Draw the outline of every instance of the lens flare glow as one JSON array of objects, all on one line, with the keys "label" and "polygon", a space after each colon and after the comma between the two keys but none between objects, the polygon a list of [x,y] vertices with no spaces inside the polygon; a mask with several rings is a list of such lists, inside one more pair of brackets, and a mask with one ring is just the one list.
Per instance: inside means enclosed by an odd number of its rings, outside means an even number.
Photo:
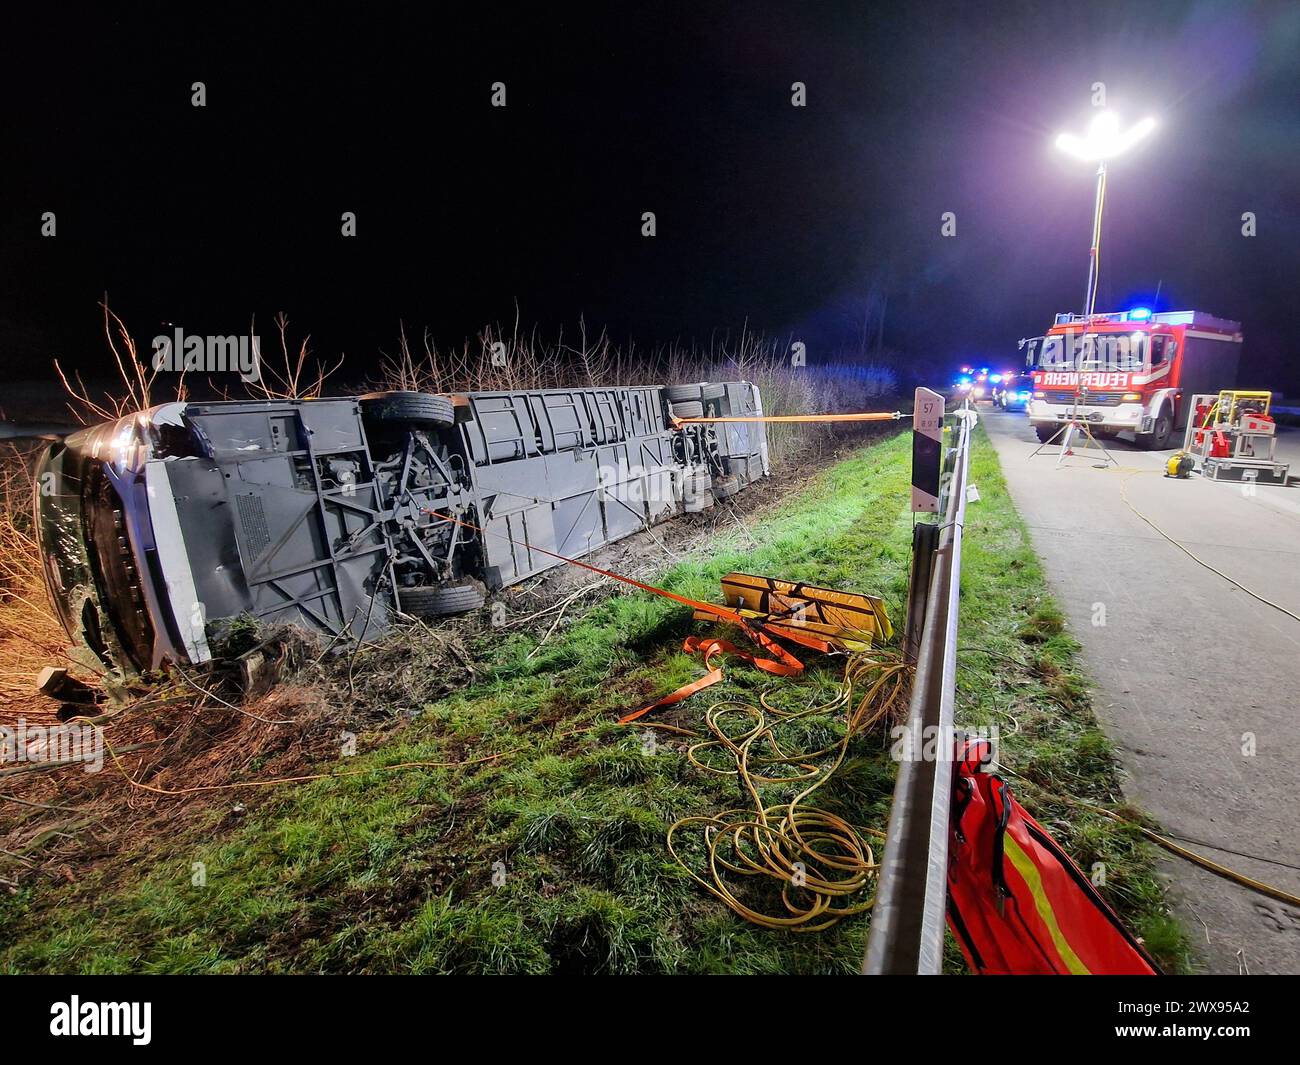
[{"label": "lens flare glow", "polygon": [[1157,121],[1152,117],[1146,117],[1125,131],[1121,131],[1119,119],[1113,112],[1103,111],[1095,116],[1090,123],[1086,136],[1080,137],[1070,133],[1060,133],[1055,142],[1058,148],[1084,161],[1104,161],[1125,152],[1154,131]]}]

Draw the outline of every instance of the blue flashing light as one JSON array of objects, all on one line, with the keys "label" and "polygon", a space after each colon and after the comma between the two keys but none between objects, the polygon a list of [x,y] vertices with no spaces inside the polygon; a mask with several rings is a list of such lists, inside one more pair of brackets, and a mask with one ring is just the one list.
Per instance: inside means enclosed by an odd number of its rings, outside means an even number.
[{"label": "blue flashing light", "polygon": [[1140,321],[1149,319],[1152,313],[1149,308],[1141,307],[1129,309],[1127,317],[1133,321]]},{"label": "blue flashing light", "polygon": [[995,373],[990,375],[989,380],[994,383],[999,383],[1002,379],[1003,375]]}]

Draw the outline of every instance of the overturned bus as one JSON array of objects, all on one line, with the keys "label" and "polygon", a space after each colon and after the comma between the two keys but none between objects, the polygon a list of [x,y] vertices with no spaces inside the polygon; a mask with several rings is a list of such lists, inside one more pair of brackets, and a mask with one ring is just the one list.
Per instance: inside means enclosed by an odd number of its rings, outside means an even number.
[{"label": "overturned bus", "polygon": [[678,419],[762,415],[759,390],[747,381],[669,386],[556,389],[445,395],[398,391],[335,399],[169,403],[75,433],[47,448],[36,469],[36,524],[50,597],[75,647],[89,664],[124,679],[171,661],[195,664],[212,658],[210,639],[231,618],[296,624],[338,642],[370,640],[384,631],[395,613],[431,618],[481,607],[487,590],[497,590],[680,513],[703,510],[769,473],[763,423],[680,423]]}]

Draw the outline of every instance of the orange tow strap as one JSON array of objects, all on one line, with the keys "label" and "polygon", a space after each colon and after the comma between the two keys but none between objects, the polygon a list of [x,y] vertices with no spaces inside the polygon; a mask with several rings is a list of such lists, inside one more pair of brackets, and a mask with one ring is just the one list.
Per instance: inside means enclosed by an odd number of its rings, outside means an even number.
[{"label": "orange tow strap", "polygon": [[898,420],[905,416],[900,412],[860,412],[858,413],[769,416],[735,416],[670,418],[674,426],[689,424],[739,423],[813,423],[836,422],[869,422]]},{"label": "orange tow strap", "polygon": [[[781,676],[792,676],[802,672],[804,664],[779,644],[763,628],[735,611],[679,595],[675,593],[498,533],[489,533],[473,524],[427,508],[426,513],[484,535],[493,535],[527,549],[677,602],[739,626],[758,644],[772,653],[776,658],[762,658],[739,650],[725,640],[689,637],[684,641],[683,650],[689,653],[703,652],[708,674],[653,703],[620,719],[620,723],[631,722],[658,707],[678,702],[722,679],[722,669],[711,665],[711,659],[719,653],[729,653],[748,661],[760,670]],[[825,654],[833,649],[830,644],[814,637],[785,631],[782,637]]]},{"label": "orange tow strap", "polygon": [[[702,653],[708,674],[681,687],[675,691],[619,719],[618,724],[627,724],[640,718],[655,709],[675,704],[722,680],[724,675],[721,666],[713,665],[713,659],[720,654],[729,654],[750,663],[759,669],[777,676],[793,676],[802,672],[804,664],[778,645],[760,629],[748,623],[746,628],[750,635],[780,656],[781,660],[762,658],[738,648],[729,641],[714,637],[687,637],[683,644],[683,650],[688,653]],[[814,641],[821,646],[814,649],[829,651],[831,646],[821,641]],[[794,642],[806,642],[802,637]],[[805,644],[813,647],[813,640]]]}]

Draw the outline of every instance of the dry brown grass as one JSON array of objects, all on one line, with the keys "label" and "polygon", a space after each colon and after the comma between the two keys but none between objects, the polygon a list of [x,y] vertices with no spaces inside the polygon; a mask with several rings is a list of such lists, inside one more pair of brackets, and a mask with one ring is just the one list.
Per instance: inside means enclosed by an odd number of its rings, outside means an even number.
[{"label": "dry brown grass", "polygon": [[[34,527],[34,466],[48,440],[6,441],[0,453],[0,725],[24,720],[32,724],[53,722],[60,704],[39,694],[34,687],[38,672],[47,665],[65,666],[78,678],[96,687],[98,678],[68,654],[68,640],[49,601],[43,574],[44,567]],[[114,387],[94,393],[76,373],[70,379],[55,359],[53,367],[67,393],[67,408],[82,425],[114,420],[157,403],[159,370],[141,358],[139,348],[123,320],[111,309],[106,293],[100,305],[106,342],[117,374]],[[169,398],[184,399],[187,393],[183,373],[168,387]]]},{"label": "dry brown grass", "polygon": [[241,690],[238,671],[226,665],[172,670],[133,704],[91,721],[102,729],[105,747],[102,771],[87,774],[79,765],[52,766],[35,763],[0,767],[0,887],[15,891],[19,884],[79,879],[96,865],[107,875],[121,871],[133,850],[149,847],[156,833],[177,834],[193,815],[214,808],[233,819],[300,779],[311,779],[347,751],[344,745],[354,736],[357,752],[365,751],[402,726],[418,707],[463,684],[469,673],[464,637],[478,622],[450,620],[435,633],[422,626],[394,629],[374,643],[344,654],[293,628],[261,633],[260,651],[269,669],[250,691]]},{"label": "dry brown grass", "polygon": [[[517,320],[509,330],[496,325],[485,328],[476,339],[451,349],[438,349],[427,330],[415,345],[402,327],[395,352],[382,354],[379,371],[367,384],[373,389],[407,389],[442,393],[748,379],[760,387],[766,413],[787,414],[873,410],[897,388],[897,376],[889,367],[857,362],[807,366],[794,364],[789,344],[744,330],[737,336],[714,337],[707,345],[666,345],[650,350],[615,346],[604,331],[592,337],[581,319],[576,334],[547,341],[535,329],[521,334]],[[782,459],[796,446],[829,441],[837,434],[832,426],[769,425],[769,441],[774,459]]]},{"label": "dry brown grass", "polygon": [[[35,692],[35,679],[42,667],[49,665],[76,666],[67,653],[67,639],[49,601],[42,574],[42,561],[33,526],[33,464],[44,442],[5,442],[0,451],[0,723],[10,723],[22,717],[30,722],[51,722],[58,705]],[[95,678],[77,667],[72,671],[92,684]]]},{"label": "dry brown grass", "polygon": [[251,776],[273,778],[306,774],[316,762],[338,753],[329,701],[311,685],[288,684],[241,702],[218,693],[219,681],[206,679],[200,683],[212,694],[201,694],[185,685],[165,684],[118,715],[98,721],[106,747],[100,772],[86,772],[78,765],[53,768],[34,763],[7,768],[0,782],[0,848],[11,860],[0,863],[0,873],[11,883],[79,879],[88,867],[148,845],[155,833],[175,832],[186,816],[219,801],[230,810],[253,800],[223,786]]}]

